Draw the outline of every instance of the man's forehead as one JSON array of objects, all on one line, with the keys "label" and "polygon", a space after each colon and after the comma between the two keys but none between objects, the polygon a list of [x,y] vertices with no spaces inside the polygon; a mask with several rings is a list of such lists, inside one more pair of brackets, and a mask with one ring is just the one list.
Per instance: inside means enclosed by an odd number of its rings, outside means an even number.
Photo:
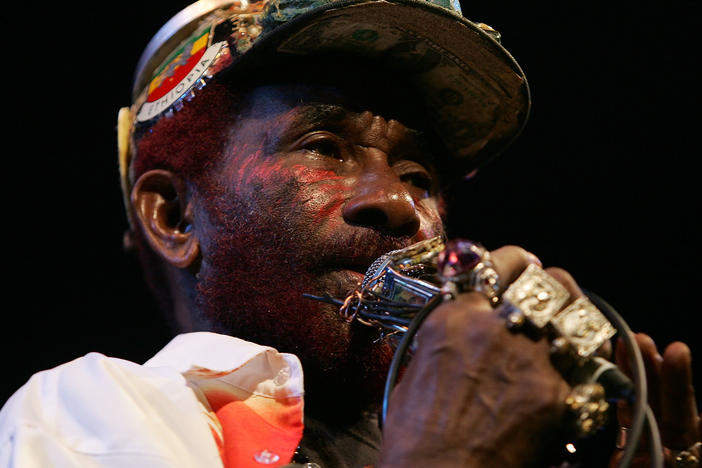
[{"label": "man's forehead", "polygon": [[306,84],[284,84],[255,87],[248,94],[233,134],[232,143],[240,137],[246,135],[263,142],[270,152],[275,152],[279,145],[290,143],[308,132],[322,130],[334,132],[343,138],[350,138],[360,144],[370,144],[368,138],[388,137],[392,134],[396,144],[414,144],[424,148],[430,140],[436,142],[433,134],[407,115],[406,109],[395,107],[388,101],[379,97],[371,98],[367,95],[350,92],[336,86],[322,86]]},{"label": "man's forehead", "polygon": [[302,83],[287,83],[258,86],[247,92],[239,115],[246,120],[265,120],[276,119],[288,126],[302,126],[323,124],[327,125],[358,120],[362,114],[369,112],[381,116],[387,120],[398,120],[408,127],[417,128],[422,127],[419,117],[421,113],[414,107],[402,102],[386,93],[363,90],[360,86],[355,89],[343,86]]},{"label": "man's forehead", "polygon": [[273,85],[258,86],[247,93],[240,115],[244,117],[272,117],[284,113],[288,113],[297,118],[313,120],[342,118],[350,111],[349,106],[350,101],[341,90],[327,86],[316,86],[305,84],[279,84]]}]

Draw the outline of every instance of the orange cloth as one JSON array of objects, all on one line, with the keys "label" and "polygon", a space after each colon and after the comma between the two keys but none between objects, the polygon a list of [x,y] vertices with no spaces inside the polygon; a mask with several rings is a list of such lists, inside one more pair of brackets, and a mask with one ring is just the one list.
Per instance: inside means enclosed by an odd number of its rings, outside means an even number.
[{"label": "orange cloth", "polygon": [[[300,418],[275,418],[279,421],[284,419],[290,422],[286,425],[282,426],[274,424],[255,411],[243,401],[233,401],[221,407],[216,413],[222,427],[223,445],[222,461],[225,467],[260,468],[264,466],[277,467],[285,465],[291,462],[293,455],[302,437],[303,425]],[[301,405],[294,405],[284,410],[299,414],[301,410]]]}]

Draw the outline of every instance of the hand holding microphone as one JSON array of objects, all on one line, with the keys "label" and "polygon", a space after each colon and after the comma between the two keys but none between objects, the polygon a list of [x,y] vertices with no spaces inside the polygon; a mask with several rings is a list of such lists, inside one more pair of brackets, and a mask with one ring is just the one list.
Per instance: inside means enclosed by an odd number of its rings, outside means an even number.
[{"label": "hand holding microphone", "polygon": [[[609,350],[609,339],[617,332],[608,319],[587,297],[567,272],[556,268],[541,269],[538,258],[520,248],[509,246],[490,253],[477,244],[466,241],[450,242],[437,248],[435,239],[389,253],[377,260],[366,276],[363,290],[375,292],[365,301],[358,300],[355,316],[364,323],[382,327],[391,321],[395,334],[398,330],[392,305],[400,298],[406,303],[414,302],[436,306],[441,302],[434,299],[440,295],[456,299],[467,293],[478,291],[493,309],[492,316],[505,320],[511,335],[531,336],[531,342],[544,344],[543,336],[551,341],[551,357],[571,387],[569,393],[560,400],[569,415],[570,425],[580,437],[595,433],[604,422],[609,409],[606,400],[624,398],[635,403],[636,388],[617,367],[595,354],[603,349]],[[363,319],[367,306],[375,296],[391,306],[381,314],[376,308],[371,314],[373,323]],[[512,356],[512,362],[516,362],[508,340],[503,337],[498,340],[506,356]],[[645,405],[639,402],[638,421],[633,427],[641,434]],[[427,327],[423,326],[419,338],[420,346],[427,344]],[[399,333],[415,334],[408,319]],[[638,384],[638,396],[645,403],[645,392]],[[533,396],[524,385],[524,398],[531,400]],[[461,325],[478,330],[477,321]],[[597,302],[609,306],[593,294],[587,293]],[[521,395],[503,391],[518,401]],[[386,408],[390,389],[390,384],[386,389]],[[554,405],[553,414],[559,413]],[[472,346],[479,341],[473,338]]]},{"label": "hand holding microphone", "polygon": [[[541,449],[553,443],[553,434],[587,437],[604,424],[609,402],[619,400],[634,404],[626,419],[627,443],[620,446],[612,466],[643,466],[632,462],[645,425],[648,421],[648,456],[646,466],[662,467],[662,445],[655,418],[647,403],[646,371],[634,337],[624,320],[598,295],[581,290],[568,272],[554,267],[543,269],[537,257],[519,247],[507,246],[488,253],[481,245],[467,241],[448,242],[436,237],[381,256],[370,267],[360,288],[343,301],[327,297],[306,296],[340,305],[343,317],[379,329],[382,335],[400,339],[388,376],[381,421],[387,421],[385,433],[391,450],[383,451],[382,466],[421,465],[422,458],[433,466],[481,465],[479,452],[500,447],[499,457],[481,458],[488,465],[521,466],[528,459],[537,460]],[[617,330],[626,349],[628,378],[616,366],[602,357],[611,355],[610,339]],[[666,459],[697,460],[698,445],[675,442],[686,450],[666,450]],[[702,425],[693,405],[682,399],[685,409],[672,414],[684,414],[685,427]],[[395,384],[408,349],[418,341],[420,345],[396,390]],[[453,450],[460,445],[466,464],[442,455],[445,449]],[[436,428],[436,422],[448,423],[452,431]],[[478,447],[473,443],[476,439],[486,442]],[[534,446],[523,445],[529,439]]]},{"label": "hand holding microphone", "polygon": [[[384,440],[380,466],[525,466],[553,460],[549,452],[560,445],[562,420],[570,387],[551,363],[548,342],[542,339],[535,340],[523,333],[515,333],[506,328],[500,305],[496,308],[484,293],[464,291],[462,284],[456,284],[457,290],[452,300],[430,300],[430,306],[436,305],[429,314],[426,307],[415,318],[405,334],[397,353],[418,328],[418,347],[398,385],[391,392],[384,427]],[[491,253],[494,267],[500,278],[499,293],[526,269],[529,264],[539,262],[531,254],[517,247],[506,247]]]}]

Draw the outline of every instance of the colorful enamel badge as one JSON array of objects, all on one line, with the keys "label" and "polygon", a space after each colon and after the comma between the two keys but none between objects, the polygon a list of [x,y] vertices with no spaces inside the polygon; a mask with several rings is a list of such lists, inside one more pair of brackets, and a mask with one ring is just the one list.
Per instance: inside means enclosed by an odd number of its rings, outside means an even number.
[{"label": "colorful enamel badge", "polygon": [[210,36],[208,27],[194,36],[173,53],[161,67],[157,69],[149,85],[145,101],[136,117],[138,122],[142,122],[150,120],[166,110],[195,87],[201,87],[205,83],[200,81],[224,46],[225,42],[209,45],[208,40]]}]

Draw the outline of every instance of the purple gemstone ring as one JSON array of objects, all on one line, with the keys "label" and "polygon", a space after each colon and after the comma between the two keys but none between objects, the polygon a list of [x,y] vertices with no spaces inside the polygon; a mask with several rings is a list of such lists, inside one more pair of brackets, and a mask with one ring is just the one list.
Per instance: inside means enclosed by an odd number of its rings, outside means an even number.
[{"label": "purple gemstone ring", "polygon": [[455,239],[447,242],[444,249],[437,258],[437,272],[442,285],[442,291],[454,295],[464,292],[476,291],[485,295],[493,307],[500,303],[499,288],[499,277],[491,260],[489,252],[481,244],[465,239]]}]

